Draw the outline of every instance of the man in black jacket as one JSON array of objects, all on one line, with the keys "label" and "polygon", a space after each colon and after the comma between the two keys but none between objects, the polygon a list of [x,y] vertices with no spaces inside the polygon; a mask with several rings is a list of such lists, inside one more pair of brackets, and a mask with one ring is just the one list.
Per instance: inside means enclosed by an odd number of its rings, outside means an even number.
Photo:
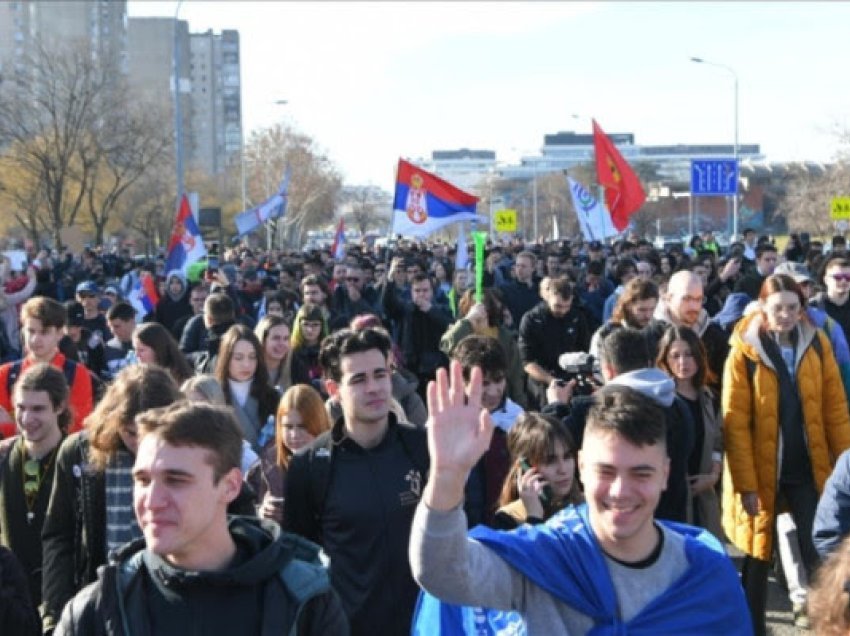
[{"label": "man in black jacket", "polygon": [[287,474],[284,510],[284,528],[322,545],[332,563],[331,579],[349,618],[353,635],[376,634],[409,635],[412,616],[419,590],[411,574],[407,553],[412,518],[426,479],[429,464],[425,432],[395,418],[390,412],[391,384],[388,357],[391,344],[387,335],[373,328],[360,331],[342,330],[324,339],[319,357],[329,394],[342,406],[343,415],[330,431],[317,438],[306,450],[292,457]]},{"label": "man in black jacket", "polygon": [[425,392],[429,381],[435,379],[437,368],[448,366],[448,358],[440,349],[441,338],[452,322],[451,316],[447,308],[434,302],[434,290],[430,278],[424,274],[415,274],[410,283],[412,302],[399,302],[394,293],[386,294],[385,305],[388,314],[399,326],[398,342],[400,344],[406,368],[416,375],[419,383],[418,391],[424,402],[426,398]]},{"label": "man in black jacket", "polygon": [[208,635],[257,634],[345,634],[349,631],[338,599],[330,586],[326,570],[318,559],[318,547],[292,535],[281,535],[276,524],[238,517],[228,520],[227,509],[240,493],[242,482],[240,466],[242,449],[240,430],[230,410],[206,404],[176,403],[137,418],[141,440],[133,469],[135,514],[145,537],[120,547],[95,583],[82,590],[64,609],[56,634],[112,634],[118,626],[125,634],[131,624],[135,635],[203,633]]},{"label": "man in black jacket", "polygon": [[544,398],[546,389],[555,378],[566,378],[558,363],[558,358],[562,353],[588,351],[591,337],[583,312],[573,304],[573,286],[566,277],[550,279],[547,288],[543,291],[544,301],[525,314],[519,328],[519,347],[524,369],[528,376],[528,396],[539,405],[545,404]]}]

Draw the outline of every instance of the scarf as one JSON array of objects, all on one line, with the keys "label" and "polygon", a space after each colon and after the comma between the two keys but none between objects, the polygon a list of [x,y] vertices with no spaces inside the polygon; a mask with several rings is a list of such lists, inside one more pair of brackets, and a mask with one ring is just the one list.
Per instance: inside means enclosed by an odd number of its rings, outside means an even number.
[{"label": "scarf", "polygon": [[[547,523],[534,526],[525,525],[512,532],[500,532],[480,525],[470,532],[471,536],[493,551],[532,582],[578,612],[590,617],[596,625],[587,633],[593,636],[677,634],[706,633],[706,627],[711,625],[711,632],[727,636],[752,634],[749,614],[735,568],[726,556],[720,543],[706,530],[668,521],[655,521],[685,537],[685,551],[690,567],[672,586],[662,591],[632,619],[625,622],[619,618],[616,592],[601,549],[591,528],[586,504],[568,507],[551,518]],[[416,636],[437,635],[524,636],[529,633],[520,613],[477,607],[463,607],[444,603],[422,591],[415,611],[412,633]]]},{"label": "scarf", "polygon": [[133,490],[132,469],[134,462],[134,456],[124,449],[119,449],[111,455],[105,471],[106,529],[107,553],[132,540],[143,536],[137,523],[133,507]]}]

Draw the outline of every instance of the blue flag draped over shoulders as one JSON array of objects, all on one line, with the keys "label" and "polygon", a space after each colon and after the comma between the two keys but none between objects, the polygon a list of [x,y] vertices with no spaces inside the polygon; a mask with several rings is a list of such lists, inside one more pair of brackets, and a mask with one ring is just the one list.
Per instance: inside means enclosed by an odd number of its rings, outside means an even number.
[{"label": "blue flag draped over shoulders", "polygon": [[[603,554],[591,529],[586,505],[566,508],[546,523],[535,526],[525,525],[512,532],[500,532],[479,525],[469,535],[492,550],[536,585],[579,612],[591,618],[595,626],[587,633],[596,635],[720,634],[730,636],[751,634],[751,621],[737,573],[720,544],[710,533],[699,528],[665,521],[657,521],[683,537],[689,568],[675,583],[661,593],[629,621],[619,620],[617,597]],[[452,635],[499,636],[523,636],[529,633],[520,613],[477,607],[463,607],[444,603],[423,591],[418,602],[411,632],[416,636]]]}]

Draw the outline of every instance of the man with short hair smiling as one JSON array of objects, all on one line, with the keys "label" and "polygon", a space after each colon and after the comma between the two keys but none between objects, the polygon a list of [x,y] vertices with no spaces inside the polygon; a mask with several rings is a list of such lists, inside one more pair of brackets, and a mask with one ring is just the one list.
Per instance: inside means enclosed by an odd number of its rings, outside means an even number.
[{"label": "man with short hair smiling", "polygon": [[29,368],[15,384],[13,399],[18,434],[0,442],[0,537],[0,543],[14,551],[26,571],[31,598],[36,608],[41,602],[42,545],[41,532],[47,511],[56,464],[56,454],[71,421],[68,405],[69,389],[62,372],[46,364],[40,363]]},{"label": "man with short hair smiling", "polygon": [[444,370],[429,390],[429,445],[433,454],[433,472],[416,512],[409,553],[416,580],[428,594],[421,599],[412,633],[472,634],[476,625],[511,633],[546,634],[584,634],[606,626],[613,632],[641,631],[660,634],[750,634],[746,605],[736,571],[720,543],[705,530],[655,520],[653,513],[668,476],[663,413],[650,399],[626,387],[601,389],[591,413],[578,461],[587,503],[566,509],[544,524],[501,533],[479,525],[467,539],[462,503],[466,476],[489,445],[492,423],[481,407],[481,374],[476,369],[465,392],[459,364],[453,363],[450,382]]},{"label": "man with short hair smiling", "polygon": [[319,563],[319,548],[300,538],[282,533],[274,522],[239,516],[227,518],[228,505],[238,497],[242,483],[240,464],[242,445],[240,430],[231,411],[223,407],[197,403],[180,402],[144,413],[137,418],[140,440],[133,470],[135,514],[145,537],[118,548],[96,582],[85,588],[65,606],[56,634],[99,634],[111,632],[113,626],[133,626],[134,633],[227,635],[236,634],[346,634],[348,629],[337,597],[329,585],[325,568]]},{"label": "man with short hair smiling", "polygon": [[391,371],[388,360],[391,344],[384,332],[371,328],[360,331],[343,330],[330,335],[322,343],[319,358],[329,395],[340,403],[343,415],[328,432],[317,438],[311,445],[291,458],[287,473],[283,518],[285,529],[322,544],[332,563],[331,579],[350,620],[353,635],[407,634],[418,592],[406,557],[411,521],[430,467],[425,432],[401,421],[391,411]]}]

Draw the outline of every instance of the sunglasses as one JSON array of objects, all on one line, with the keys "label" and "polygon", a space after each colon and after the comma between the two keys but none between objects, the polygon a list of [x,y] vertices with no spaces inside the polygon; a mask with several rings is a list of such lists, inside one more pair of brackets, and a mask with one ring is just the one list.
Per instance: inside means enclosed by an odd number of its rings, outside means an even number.
[{"label": "sunglasses", "polygon": [[79,292],[78,295],[79,297],[84,299],[89,298],[95,298],[96,294],[88,292]]},{"label": "sunglasses", "polygon": [[41,467],[39,461],[33,459],[29,459],[24,463],[23,472],[25,477],[23,486],[25,495],[29,498],[34,498],[38,493],[40,487]]},{"label": "sunglasses", "polygon": [[348,282],[357,283],[361,281],[362,280],[358,277],[347,277],[346,279]]},{"label": "sunglasses", "polygon": [[835,281],[839,281],[850,282],[850,274],[832,274],[831,276]]}]

